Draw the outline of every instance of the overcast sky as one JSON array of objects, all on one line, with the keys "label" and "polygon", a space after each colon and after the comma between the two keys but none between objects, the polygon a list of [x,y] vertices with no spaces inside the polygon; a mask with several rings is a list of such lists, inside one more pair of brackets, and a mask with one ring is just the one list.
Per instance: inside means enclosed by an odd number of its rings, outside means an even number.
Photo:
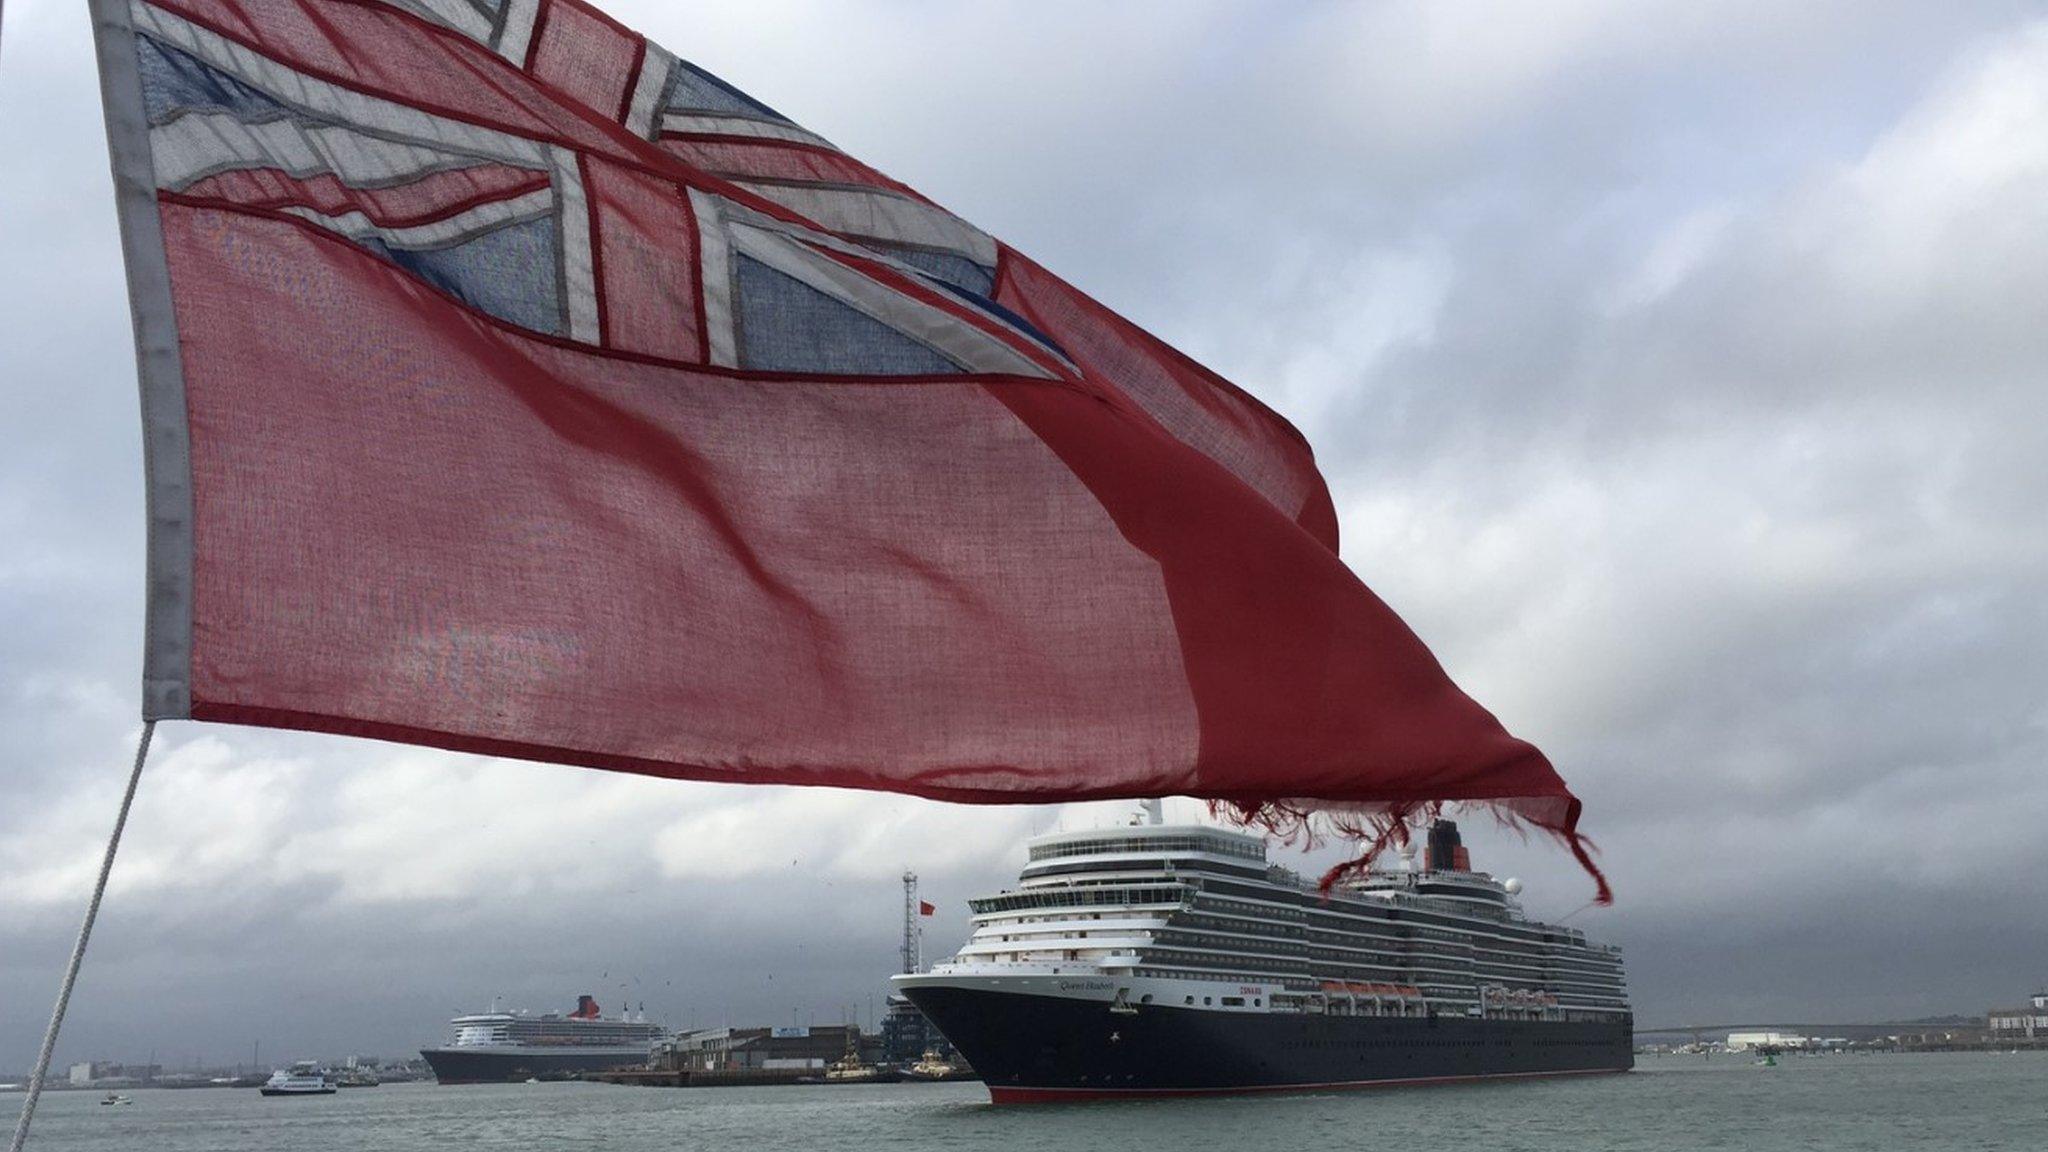
[{"label": "overcast sky", "polygon": [[[2048,11],[2027,3],[1553,4],[694,2],[610,0],[608,10],[1004,238],[1272,403],[1308,433],[1334,489],[1349,563],[1415,627],[1467,689],[1550,755],[1581,797],[1619,901],[1604,911],[1564,853],[1481,826],[1470,832],[1479,866],[1527,878],[1529,908],[1626,946],[1639,1024],[1890,1019],[2013,1003],[2048,979],[2048,510]],[[906,865],[937,904],[926,953],[945,954],[965,936],[965,898],[1013,880],[1028,834],[1118,817],[1121,807],[972,809],[880,795],[669,783],[333,738],[173,723],[162,728],[58,1059],[329,1055],[400,1052],[440,1039],[455,1008],[635,1001],[675,1025],[865,1018],[892,968]],[[0,1072],[30,1062],[137,736],[143,521],[132,350],[86,19],[76,0],[6,0],[0,75],[0,746]]]}]

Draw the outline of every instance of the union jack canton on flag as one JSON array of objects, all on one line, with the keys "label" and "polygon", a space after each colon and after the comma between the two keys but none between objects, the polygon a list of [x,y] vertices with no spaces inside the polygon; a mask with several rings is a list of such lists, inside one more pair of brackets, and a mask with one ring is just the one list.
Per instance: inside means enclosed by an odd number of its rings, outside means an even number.
[{"label": "union jack canton on flag", "polygon": [[578,0],[92,0],[141,367],[151,527],[144,714],[328,731],[675,777],[876,788],[973,803],[1193,794],[1284,832],[1316,813],[1377,842],[1445,803],[1476,804],[1559,835],[1581,855],[1577,803],[1545,758],[1457,689],[1421,642],[1339,561],[1332,500],[1301,434],[1258,401],[903,184]]}]

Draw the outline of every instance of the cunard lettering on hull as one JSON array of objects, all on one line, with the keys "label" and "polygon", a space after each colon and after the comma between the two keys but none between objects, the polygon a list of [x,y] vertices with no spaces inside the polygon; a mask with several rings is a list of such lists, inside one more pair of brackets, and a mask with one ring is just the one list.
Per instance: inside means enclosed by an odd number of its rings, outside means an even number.
[{"label": "cunard lettering on hull", "polygon": [[977,1068],[996,1102],[1255,1091],[1619,1072],[1632,1068],[1632,1019],[1619,949],[1587,941],[1579,930],[1529,920],[1516,899],[1519,885],[1473,870],[1453,822],[1432,825],[1424,858],[1349,881],[1327,895],[1291,871],[1269,864],[1262,838],[1221,829],[1160,824],[1152,824],[1035,838],[1017,888],[972,901],[974,932],[955,957],[895,981]]}]

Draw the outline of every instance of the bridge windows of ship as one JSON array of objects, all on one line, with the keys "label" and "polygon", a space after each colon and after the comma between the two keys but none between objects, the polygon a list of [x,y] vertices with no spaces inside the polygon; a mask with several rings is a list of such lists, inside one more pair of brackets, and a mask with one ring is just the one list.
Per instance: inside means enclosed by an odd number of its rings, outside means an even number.
[{"label": "bridge windows of ship", "polygon": [[1179,908],[1188,890],[1182,885],[1139,888],[1119,887],[1082,887],[1027,890],[970,900],[970,908],[977,916],[1040,909],[1071,908],[1079,909],[1109,906]]},{"label": "bridge windows of ship", "polygon": [[1077,856],[1142,853],[1149,855],[1183,853],[1205,853],[1255,861],[1264,866],[1266,859],[1265,849],[1261,841],[1219,835],[1176,835],[1172,836],[1129,836],[1096,838],[1039,844],[1031,847],[1029,857],[1030,862]]},{"label": "bridge windows of ship", "polygon": [[1081,883],[1104,878],[1133,880],[1156,879],[1163,873],[1169,875],[1187,874],[1232,877],[1249,880],[1265,880],[1265,870],[1256,866],[1206,857],[1192,857],[1145,866],[1150,862],[1127,858],[1122,859],[1063,861],[1029,864],[1020,874],[1020,880],[1027,885],[1049,883]]}]

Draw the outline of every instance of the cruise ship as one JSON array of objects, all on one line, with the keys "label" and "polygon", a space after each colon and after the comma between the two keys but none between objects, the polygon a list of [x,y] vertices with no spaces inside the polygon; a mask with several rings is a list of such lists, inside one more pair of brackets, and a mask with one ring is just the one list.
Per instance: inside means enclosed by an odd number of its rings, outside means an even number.
[{"label": "cruise ship", "polygon": [[455,1037],[447,1047],[421,1050],[440,1084],[473,1084],[570,1077],[576,1073],[647,1064],[654,1044],[667,1034],[660,1026],[637,1019],[605,1017],[593,996],[583,995],[573,1013],[489,1012],[457,1016],[451,1022]]},{"label": "cruise ship", "polygon": [[973,933],[955,957],[894,981],[977,1069],[996,1103],[1134,1096],[1252,1092],[1626,1071],[1632,1067],[1632,1020],[1619,949],[1590,942],[1578,930],[1529,920],[1516,900],[1520,885],[1473,870],[1455,824],[1441,819],[1429,827],[1424,856],[1341,883],[1329,891],[1268,860],[1264,838],[1215,827],[1162,825],[1155,802],[1149,823],[1034,838],[1017,888],[971,901]]}]

